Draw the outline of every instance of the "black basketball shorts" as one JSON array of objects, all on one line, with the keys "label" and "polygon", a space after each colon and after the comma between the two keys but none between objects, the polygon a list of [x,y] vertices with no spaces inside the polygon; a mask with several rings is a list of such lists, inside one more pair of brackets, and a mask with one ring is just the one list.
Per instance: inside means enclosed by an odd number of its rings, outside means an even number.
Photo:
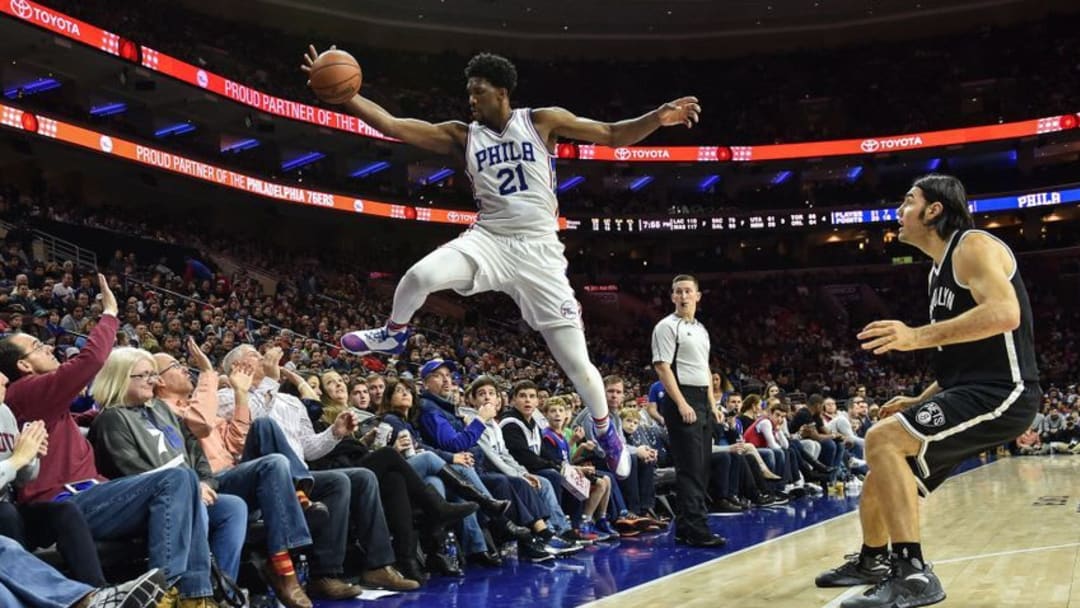
[{"label": "black basketball shorts", "polygon": [[943,390],[925,402],[902,411],[897,417],[903,427],[922,443],[918,454],[907,459],[915,475],[920,493],[924,496],[938,487],[961,462],[983,451],[1011,441],[1027,430],[1032,422],[1040,405],[1041,389],[1036,383],[1026,385],[996,384],[962,385]]}]

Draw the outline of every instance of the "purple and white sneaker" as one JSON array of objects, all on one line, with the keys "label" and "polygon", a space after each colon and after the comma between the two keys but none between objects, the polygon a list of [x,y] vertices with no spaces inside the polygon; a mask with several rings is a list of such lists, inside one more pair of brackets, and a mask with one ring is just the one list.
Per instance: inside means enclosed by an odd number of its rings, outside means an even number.
[{"label": "purple and white sneaker", "polygon": [[631,464],[629,451],[625,449],[621,434],[609,420],[607,432],[602,435],[597,431],[599,445],[604,450],[607,466],[620,479],[626,479],[631,474]]},{"label": "purple and white sneaker", "polygon": [[403,351],[410,332],[407,328],[397,331],[392,331],[385,327],[350,332],[342,337],[340,343],[345,350],[354,355],[363,355],[371,353],[398,354]]}]

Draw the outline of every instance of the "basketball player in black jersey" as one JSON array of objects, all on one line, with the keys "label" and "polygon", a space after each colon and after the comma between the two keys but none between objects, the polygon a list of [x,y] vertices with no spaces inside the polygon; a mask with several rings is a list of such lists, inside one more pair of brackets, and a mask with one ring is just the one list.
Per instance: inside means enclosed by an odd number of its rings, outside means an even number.
[{"label": "basketball player in black jersey", "polygon": [[931,350],[931,366],[936,379],[919,397],[895,397],[881,408],[881,419],[866,435],[866,451],[869,469],[859,507],[863,541],[860,553],[843,565],[818,576],[815,583],[822,588],[874,584],[865,594],[844,600],[842,608],[914,607],[934,604],[945,599],[944,589],[921,555],[917,494],[926,495],[942,483],[962,460],[1018,437],[1032,422],[1041,398],[1034,352],[1031,307],[1014,255],[1007,245],[987,232],[974,230],[963,185],[954,177],[931,174],[916,180],[898,210],[901,241],[918,248],[934,260],[929,278],[930,324],[912,328],[897,320],[873,321],[858,334],[863,349],[881,355],[891,351]]}]

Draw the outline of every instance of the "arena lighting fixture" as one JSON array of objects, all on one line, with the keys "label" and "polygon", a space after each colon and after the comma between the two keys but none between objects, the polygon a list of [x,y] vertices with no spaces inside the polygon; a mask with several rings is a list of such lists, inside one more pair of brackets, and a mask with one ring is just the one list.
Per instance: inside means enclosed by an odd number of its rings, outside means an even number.
[{"label": "arena lighting fixture", "polygon": [[697,189],[701,192],[706,192],[721,180],[720,176],[715,174],[705,177],[699,184]]},{"label": "arena lighting fixture", "polygon": [[581,176],[573,176],[560,183],[557,187],[557,192],[562,193],[571,190],[585,181],[585,177]]},{"label": "arena lighting fixture", "polygon": [[258,148],[260,143],[262,142],[257,139],[249,137],[246,139],[240,139],[236,140],[232,143],[225,146],[221,146],[221,152],[242,152],[245,150],[250,150],[253,148]]},{"label": "arena lighting fixture", "polygon": [[377,161],[368,164],[358,169],[350,174],[350,177],[357,178],[365,178],[387,169],[391,166],[391,163],[387,161]]},{"label": "arena lighting fixture", "polygon": [[160,138],[175,135],[180,135],[192,132],[196,129],[195,125],[186,122],[184,123],[178,123],[159,129],[155,132],[155,136]]},{"label": "arena lighting fixture", "polygon": [[848,181],[856,181],[863,171],[863,166],[856,166],[847,171],[847,177]]},{"label": "arena lighting fixture", "polygon": [[111,103],[107,103],[99,106],[91,106],[89,113],[92,116],[101,117],[119,114],[126,112],[127,107],[126,103],[120,102],[115,102]]},{"label": "arena lighting fixture", "polygon": [[305,166],[325,158],[326,154],[317,151],[308,153],[296,158],[283,162],[281,166],[283,171],[291,171]]},{"label": "arena lighting fixture", "polygon": [[456,172],[452,169],[444,168],[420,180],[422,185],[435,185],[452,176]]},{"label": "arena lighting fixture", "polygon": [[231,152],[236,153],[258,147],[260,144],[259,140],[252,138],[242,139],[221,147],[221,153]]},{"label": "arena lighting fixture", "polygon": [[655,180],[652,176],[644,176],[634,180],[630,185],[629,188],[630,191],[635,192],[639,191]]},{"label": "arena lighting fixture", "polygon": [[4,90],[4,96],[9,99],[15,99],[21,96],[25,96],[52,90],[61,87],[61,83],[57,80],[53,78],[40,78],[29,83],[8,88]]},{"label": "arena lighting fixture", "polygon": [[941,158],[933,158],[928,161],[926,168],[927,171],[935,171],[940,167],[942,160]]},{"label": "arena lighting fixture", "polygon": [[783,170],[778,173],[770,180],[772,185],[778,185],[782,184],[791,178],[793,174],[793,172],[789,170]]}]

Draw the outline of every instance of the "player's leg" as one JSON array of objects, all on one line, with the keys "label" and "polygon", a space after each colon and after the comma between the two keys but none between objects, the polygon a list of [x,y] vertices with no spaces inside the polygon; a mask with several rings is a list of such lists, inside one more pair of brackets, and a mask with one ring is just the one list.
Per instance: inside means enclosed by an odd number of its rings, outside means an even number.
[{"label": "player's leg", "polygon": [[906,458],[917,455],[922,443],[906,430],[896,418],[889,418],[874,425],[867,434],[866,440],[868,464],[875,477],[877,495],[883,505],[890,505],[883,513],[888,535],[894,546],[898,544],[918,544],[920,540],[917,501],[917,486],[915,476]]},{"label": "player's leg", "polygon": [[498,285],[498,289],[510,295],[520,309],[523,319],[534,329],[540,332],[554,358],[574,385],[591,415],[597,441],[605,453],[605,458],[612,472],[624,480],[630,473],[631,463],[620,434],[610,422],[609,414],[601,375],[589,358],[581,317],[581,310],[567,276],[567,264],[562,244],[554,238],[540,239],[522,246],[513,256],[513,274]]},{"label": "player's leg", "polygon": [[343,336],[341,343],[346,350],[354,354],[365,354],[371,352],[396,353],[402,350],[408,335],[407,327],[414,314],[424,303],[431,293],[447,289],[467,290],[472,286],[477,269],[476,263],[465,253],[449,247],[441,247],[426,256],[412,266],[401,279],[395,291],[391,316],[385,327],[354,331]]},{"label": "player's leg", "polygon": [[[918,490],[917,478],[908,459],[918,456],[926,439],[919,438],[901,422],[897,415],[875,424],[867,434],[866,451],[873,484],[871,488],[881,507],[880,512],[891,543],[891,567],[887,576],[864,594],[847,599],[841,604],[842,608],[885,608],[893,606],[903,597],[906,606],[924,606],[942,601],[945,597],[940,581],[924,561],[921,550],[917,504]],[[868,542],[881,542],[880,536],[875,539],[867,538]]]},{"label": "player's leg", "polygon": [[595,425],[598,442],[605,451],[605,456],[611,470],[620,478],[626,478],[630,472],[630,458],[625,458],[622,440],[618,431],[611,425],[601,375],[589,358],[584,332],[579,326],[561,325],[541,330],[542,335],[553,357],[573,384],[589,411]]}]

